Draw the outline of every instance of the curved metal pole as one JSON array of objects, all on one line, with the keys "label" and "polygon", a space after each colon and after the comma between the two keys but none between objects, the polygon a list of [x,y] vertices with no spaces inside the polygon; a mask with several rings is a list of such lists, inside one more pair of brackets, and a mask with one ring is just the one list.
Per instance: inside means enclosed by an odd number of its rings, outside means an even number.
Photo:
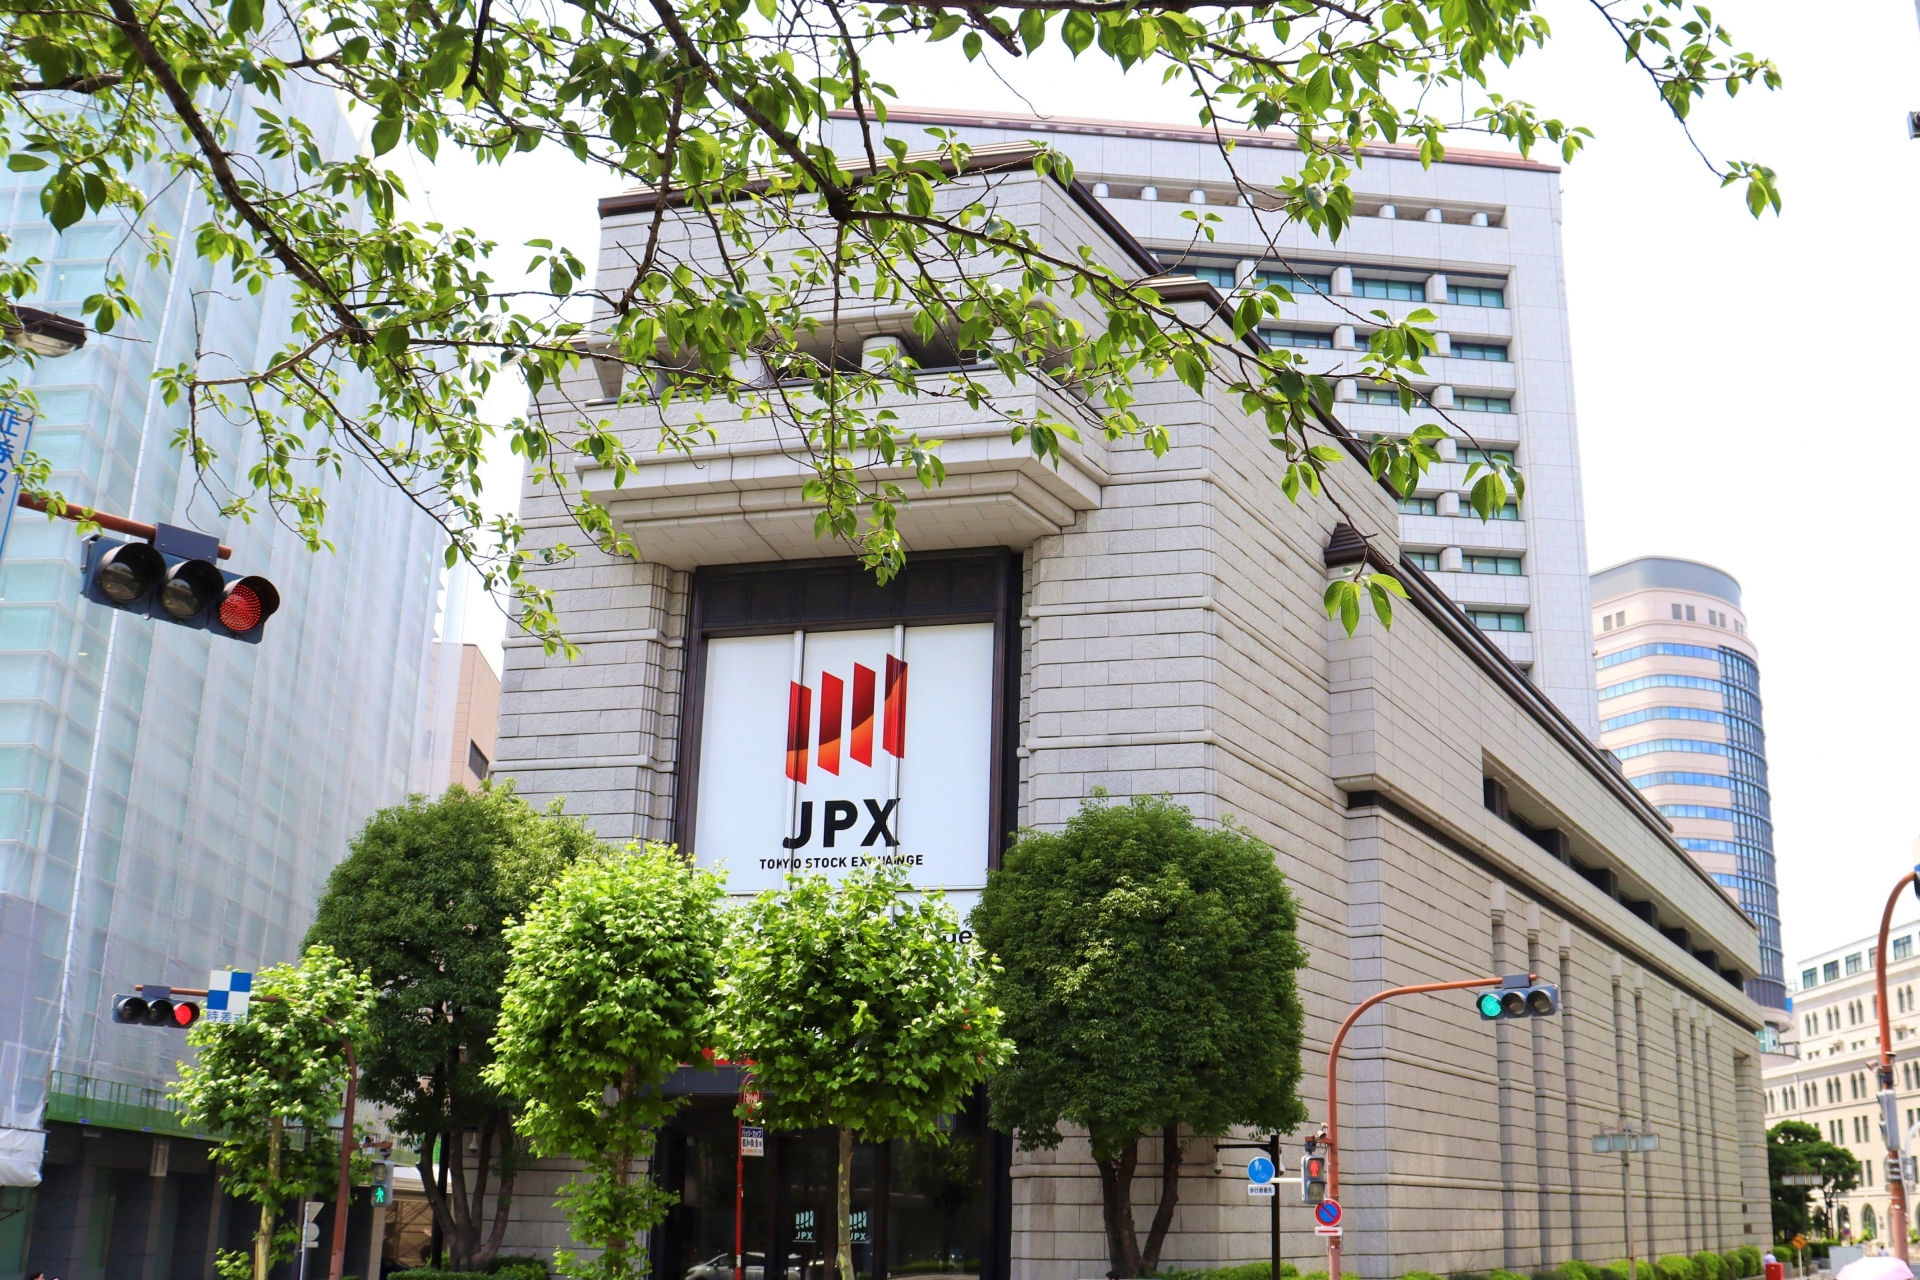
[{"label": "curved metal pole", "polygon": [[[1405,995],[1493,986],[1498,986],[1503,979],[1493,976],[1439,983],[1418,984],[1385,989],[1368,997],[1354,1006],[1335,1032],[1328,1049],[1327,1097],[1328,1198],[1337,1200],[1339,1151],[1338,1132],[1338,1064],[1341,1047],[1348,1032],[1365,1011],[1386,1000]],[[1328,1280],[1340,1280],[1341,1236],[1328,1236]]]},{"label": "curved metal pole", "polygon": [[[1887,952],[1892,915],[1900,895],[1916,882],[1915,872],[1909,872],[1896,883],[1885,904],[1880,924],[1875,964],[1875,982],[1880,1044],[1879,1084],[1881,1092],[1894,1089],[1894,1068],[1887,981]],[[1888,1180],[1890,1229],[1895,1256],[1904,1263],[1909,1257],[1905,1176],[1900,1180]],[[1885,1135],[1890,1158],[1897,1163],[1900,1157],[1900,1135],[1890,1129]]]}]

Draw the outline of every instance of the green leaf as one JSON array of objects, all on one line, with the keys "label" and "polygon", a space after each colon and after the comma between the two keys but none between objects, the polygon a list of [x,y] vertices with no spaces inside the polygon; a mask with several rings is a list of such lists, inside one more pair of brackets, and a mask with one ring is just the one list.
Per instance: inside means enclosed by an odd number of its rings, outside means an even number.
[{"label": "green leaf", "polygon": [[385,154],[394,149],[400,139],[404,121],[398,114],[380,116],[376,121],[371,132],[371,144],[373,152],[376,156]]}]

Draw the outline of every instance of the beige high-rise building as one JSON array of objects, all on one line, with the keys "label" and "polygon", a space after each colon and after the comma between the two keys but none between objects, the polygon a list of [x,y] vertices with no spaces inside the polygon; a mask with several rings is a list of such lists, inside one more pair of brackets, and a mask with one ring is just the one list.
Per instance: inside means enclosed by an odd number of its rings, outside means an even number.
[{"label": "beige high-rise building", "polygon": [[1672,823],[1677,840],[1760,927],[1761,973],[1748,982],[1748,992],[1760,1006],[1785,1012],[1786,997],[1757,656],[1741,606],[1741,586],[1729,573],[1699,562],[1670,557],[1640,557],[1593,574],[1591,588],[1602,742],[1619,759],[1633,785]]},{"label": "beige high-rise building", "polygon": [[[1832,1229],[1857,1241],[1886,1238],[1888,1199],[1884,1165],[1887,1148],[1877,1098],[1880,1043],[1875,976],[1878,933],[1811,956],[1795,964],[1790,1024],[1782,1037],[1783,1056],[1766,1055],[1762,1071],[1767,1124],[1796,1119],[1815,1125],[1826,1139],[1848,1150],[1862,1162],[1860,1187],[1832,1202]],[[1903,1138],[1920,1120],[1920,953],[1920,917],[1889,930],[1888,986],[1894,1053],[1894,1080]]]}]

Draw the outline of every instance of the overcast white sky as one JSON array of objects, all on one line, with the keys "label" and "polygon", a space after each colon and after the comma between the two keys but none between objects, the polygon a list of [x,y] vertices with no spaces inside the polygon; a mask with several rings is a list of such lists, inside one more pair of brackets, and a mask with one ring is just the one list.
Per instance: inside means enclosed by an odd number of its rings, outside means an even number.
[{"label": "overcast white sky", "polygon": [[[1873,931],[1887,886],[1914,862],[1912,843],[1920,831],[1920,673],[1914,560],[1916,508],[1903,445],[1914,437],[1912,316],[1920,296],[1920,143],[1906,139],[1905,111],[1920,108],[1920,32],[1912,4],[1883,0],[1832,11],[1746,1],[1713,6],[1739,45],[1776,58],[1788,81],[1783,92],[1711,98],[1696,109],[1695,130],[1709,156],[1757,158],[1780,172],[1786,213],[1753,221],[1734,192],[1720,190],[1587,7],[1547,0],[1558,39],[1494,86],[1595,131],[1598,137],[1564,174],[1565,243],[1592,567],[1652,552],[1703,559],[1737,576],[1760,655],[1788,961]],[[963,63],[953,48],[883,53],[877,63],[908,103],[1190,122],[1191,102],[1154,82],[1053,56],[989,71]],[[513,245],[548,235],[590,258],[597,231],[593,202],[606,180],[544,153],[501,172],[443,166],[420,179],[434,211]],[[505,620],[481,603],[466,630],[498,659]],[[517,490],[518,466],[504,462],[491,486],[504,502]],[[502,276],[530,254],[503,252]]]}]

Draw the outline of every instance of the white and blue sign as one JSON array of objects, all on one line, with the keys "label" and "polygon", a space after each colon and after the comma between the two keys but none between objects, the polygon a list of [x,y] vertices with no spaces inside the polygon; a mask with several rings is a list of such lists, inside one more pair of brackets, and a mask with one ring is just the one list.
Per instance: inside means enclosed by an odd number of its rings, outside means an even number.
[{"label": "white and blue sign", "polygon": [[217,970],[210,972],[203,1018],[211,1023],[232,1023],[245,1021],[248,1014],[253,973],[244,971]]},{"label": "white and blue sign", "polygon": [[0,505],[0,552],[3,552],[21,487],[20,466],[28,447],[33,421],[31,412],[17,403],[0,404]]},{"label": "white and blue sign", "polygon": [[1261,1155],[1250,1160],[1247,1167],[1247,1174],[1249,1181],[1258,1184],[1272,1183],[1276,1175],[1275,1165],[1269,1157]]},{"label": "white and blue sign", "polygon": [[1327,1227],[1338,1226],[1341,1220],[1342,1212],[1341,1206],[1335,1200],[1327,1199],[1316,1205],[1314,1211],[1316,1220],[1319,1225]]}]

